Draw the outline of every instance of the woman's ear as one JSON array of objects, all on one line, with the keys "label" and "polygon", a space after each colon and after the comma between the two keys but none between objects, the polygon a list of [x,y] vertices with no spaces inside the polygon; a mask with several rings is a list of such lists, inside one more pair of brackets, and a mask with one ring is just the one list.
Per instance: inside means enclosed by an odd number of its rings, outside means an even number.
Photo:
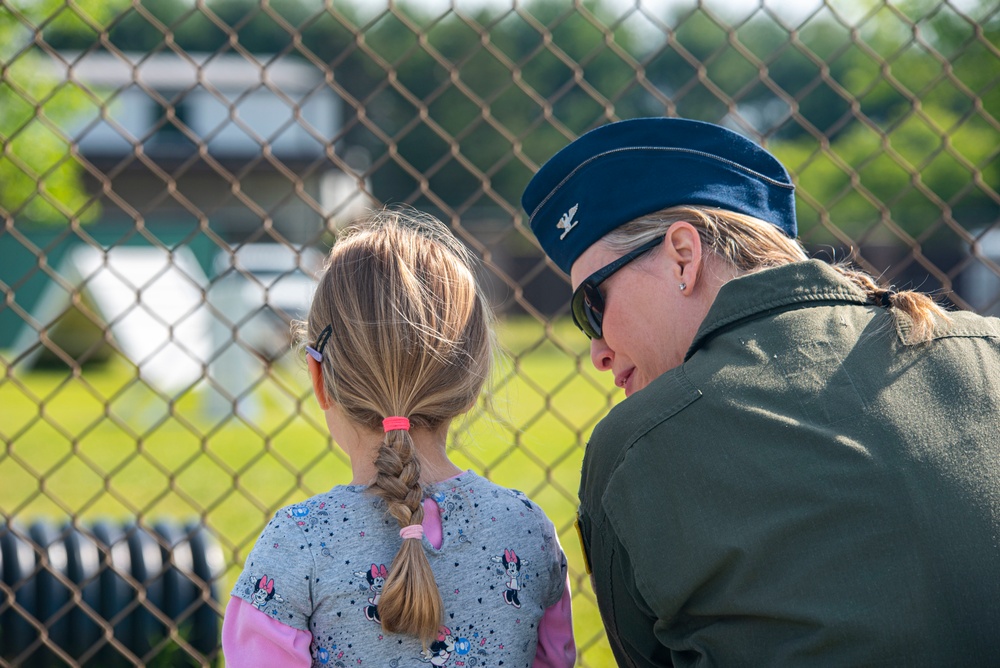
[{"label": "woman's ear", "polygon": [[680,292],[690,294],[697,284],[702,263],[702,248],[701,239],[697,229],[691,224],[685,221],[679,221],[672,224],[665,233],[664,241],[665,257],[669,265],[668,269],[670,278],[675,281]]},{"label": "woman's ear", "polygon": [[315,396],[321,409],[325,411],[329,409],[333,403],[326,391],[323,377],[321,364],[310,356],[307,356],[307,366],[311,379]]}]

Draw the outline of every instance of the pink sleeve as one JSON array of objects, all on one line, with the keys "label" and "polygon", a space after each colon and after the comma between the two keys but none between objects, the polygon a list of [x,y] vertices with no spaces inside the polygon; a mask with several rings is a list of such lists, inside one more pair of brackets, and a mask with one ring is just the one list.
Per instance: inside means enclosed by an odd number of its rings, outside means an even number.
[{"label": "pink sleeve", "polygon": [[558,602],[546,609],[538,627],[538,643],[532,668],[568,668],[574,665],[576,657],[576,650],[573,632],[572,619],[570,582],[567,576],[562,597]]},{"label": "pink sleeve", "polygon": [[310,650],[311,634],[286,625],[258,610],[241,598],[233,596],[229,600],[224,617],[222,633],[223,650],[226,664],[232,666],[266,666],[272,668],[276,666],[295,668],[308,668],[312,663]]}]

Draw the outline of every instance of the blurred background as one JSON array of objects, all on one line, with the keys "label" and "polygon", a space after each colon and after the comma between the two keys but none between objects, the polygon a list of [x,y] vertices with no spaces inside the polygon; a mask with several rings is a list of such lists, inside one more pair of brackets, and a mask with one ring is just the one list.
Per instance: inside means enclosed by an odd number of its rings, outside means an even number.
[{"label": "blurred background", "polygon": [[800,238],[817,258],[852,258],[888,283],[931,292],[953,307],[1000,315],[1000,3],[996,0],[593,0],[379,2],[360,0],[0,0],[0,573],[0,665],[223,665],[218,643],[221,612],[247,552],[274,510],[350,479],[348,461],[332,443],[310,394],[302,361],[289,350],[289,321],[303,317],[322,258],[341,226],[371,207],[407,203],[442,218],[482,258],[482,279],[499,314],[506,359],[492,385],[491,399],[453,431],[455,460],[536,499],[555,521],[571,565],[580,666],[613,664],[583,567],[574,526],[580,460],[592,427],[622,395],[591,368],[586,340],[568,320],[568,281],[539,251],[519,205],[521,191],[540,164],[578,135],[606,122],[642,116],[680,116],[722,124],[765,145],[785,163],[797,184]]}]

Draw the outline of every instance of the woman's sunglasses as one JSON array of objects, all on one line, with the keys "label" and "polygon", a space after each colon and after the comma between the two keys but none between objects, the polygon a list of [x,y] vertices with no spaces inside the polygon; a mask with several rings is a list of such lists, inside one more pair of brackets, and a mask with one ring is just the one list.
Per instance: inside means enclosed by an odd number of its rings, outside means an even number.
[{"label": "woman's sunglasses", "polygon": [[600,285],[616,272],[627,264],[663,242],[662,235],[626,254],[595,272],[583,281],[573,293],[571,304],[572,315],[575,323],[590,339],[602,338],[603,333],[602,329],[603,315],[605,305],[604,298],[599,289]]}]

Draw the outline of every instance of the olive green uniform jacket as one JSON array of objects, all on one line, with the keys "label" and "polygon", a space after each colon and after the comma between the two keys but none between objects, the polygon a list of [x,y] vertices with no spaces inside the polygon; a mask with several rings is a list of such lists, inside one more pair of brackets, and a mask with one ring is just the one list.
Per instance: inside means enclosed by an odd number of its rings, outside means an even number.
[{"label": "olive green uniform jacket", "polygon": [[596,428],[586,451],[581,483],[580,529],[602,615],[617,661],[624,666],[716,665],[727,666],[1000,666],[1000,320],[957,312],[931,342],[913,344],[906,316],[895,322],[891,310],[866,304],[866,295],[823,262],[808,261],[737,278],[723,287],[682,364],[614,408]]}]

